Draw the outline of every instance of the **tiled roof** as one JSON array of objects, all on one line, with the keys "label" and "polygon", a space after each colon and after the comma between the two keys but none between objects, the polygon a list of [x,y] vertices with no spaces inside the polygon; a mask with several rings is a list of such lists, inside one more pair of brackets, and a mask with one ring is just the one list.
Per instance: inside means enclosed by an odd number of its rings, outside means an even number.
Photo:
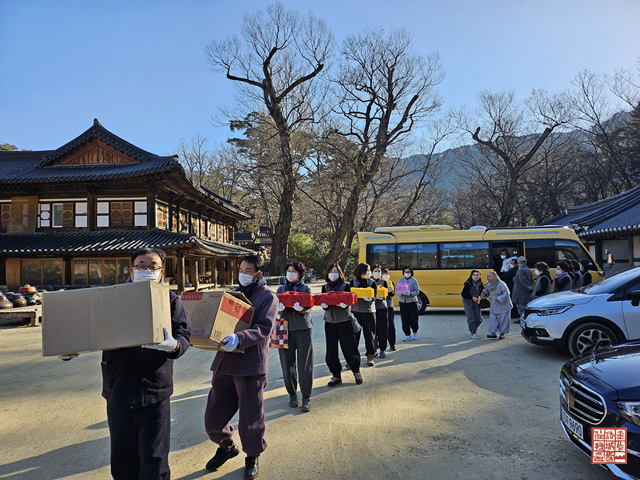
[{"label": "tiled roof", "polygon": [[615,236],[619,237],[623,234],[634,235],[640,233],[640,185],[627,191],[600,201],[582,205],[568,207],[564,213],[542,223],[541,225],[550,225],[554,224],[571,225],[582,239],[588,240],[597,238]]},{"label": "tiled roof", "polygon": [[120,231],[49,232],[0,234],[0,254],[51,254],[74,253],[83,254],[132,252],[141,248],[163,248],[192,247],[213,255],[222,256],[239,256],[255,253],[251,250],[227,243],[213,241],[198,238],[190,234],[180,234],[157,229],[150,230]]}]

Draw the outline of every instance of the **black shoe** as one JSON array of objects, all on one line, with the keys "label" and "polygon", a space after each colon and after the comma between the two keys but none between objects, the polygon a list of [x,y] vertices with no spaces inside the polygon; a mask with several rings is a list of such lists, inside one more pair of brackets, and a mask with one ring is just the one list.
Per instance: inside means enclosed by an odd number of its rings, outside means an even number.
[{"label": "black shoe", "polygon": [[390,350],[392,351],[396,351],[396,349],[395,345],[391,346],[390,345]]},{"label": "black shoe", "polygon": [[495,334],[491,333],[489,334],[487,334],[487,338],[493,339],[497,339],[499,337]]},{"label": "black shoe", "polygon": [[219,447],[214,455],[205,466],[206,470],[211,471],[216,471],[220,467],[228,460],[238,455],[239,451],[238,447],[234,443],[231,448],[227,449]]},{"label": "black shoe", "polygon": [[247,456],[245,460],[245,466],[244,479],[254,479],[258,476],[259,470],[258,465],[258,461],[259,457],[255,457]]},{"label": "black shoe", "polygon": [[298,401],[297,394],[293,394],[295,395],[290,395],[289,406],[291,408],[297,408],[299,405]]}]

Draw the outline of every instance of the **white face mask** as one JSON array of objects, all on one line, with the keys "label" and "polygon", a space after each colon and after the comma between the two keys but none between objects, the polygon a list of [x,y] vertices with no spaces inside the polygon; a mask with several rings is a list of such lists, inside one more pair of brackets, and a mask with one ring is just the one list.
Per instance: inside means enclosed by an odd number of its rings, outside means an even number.
[{"label": "white face mask", "polygon": [[411,278],[412,274],[410,273],[406,273],[405,272],[404,277],[408,279]]},{"label": "white face mask", "polygon": [[383,280],[390,280],[390,275],[385,275],[387,274],[383,275],[382,276]]},{"label": "white face mask", "polygon": [[536,276],[540,276],[541,272],[537,269],[535,269],[535,274]]},{"label": "white face mask", "polygon": [[334,282],[339,279],[339,274],[337,273],[329,273],[328,276],[329,280],[333,282]]},{"label": "white face mask", "polygon": [[148,270],[134,270],[133,282],[152,281],[159,282],[160,274],[162,270],[160,269],[156,271]]},{"label": "white face mask", "polygon": [[367,279],[371,278],[371,272],[369,271],[367,271],[364,276],[365,279]]},{"label": "white face mask", "polygon": [[380,272],[375,272],[374,270],[373,274],[373,278],[375,279],[379,279],[381,275]]},{"label": "white face mask", "polygon": [[500,258],[504,260],[505,258],[506,260],[506,255],[501,255]]},{"label": "white face mask", "polygon": [[294,283],[298,281],[299,276],[298,272],[287,272],[286,277],[289,282]]},{"label": "white face mask", "polygon": [[238,278],[239,283],[243,286],[247,286],[254,282],[254,276],[249,274],[239,273]]}]

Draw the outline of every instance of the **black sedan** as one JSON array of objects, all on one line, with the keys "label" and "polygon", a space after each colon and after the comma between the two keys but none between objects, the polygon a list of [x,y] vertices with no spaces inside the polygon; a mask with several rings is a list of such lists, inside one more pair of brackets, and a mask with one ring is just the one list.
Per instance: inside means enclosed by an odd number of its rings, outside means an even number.
[{"label": "black sedan", "polygon": [[588,455],[592,456],[592,428],[627,428],[626,463],[613,463],[602,465],[620,478],[640,480],[640,341],[630,343],[602,349],[573,358],[563,366],[560,375],[560,389],[561,423],[567,437],[581,450]]}]

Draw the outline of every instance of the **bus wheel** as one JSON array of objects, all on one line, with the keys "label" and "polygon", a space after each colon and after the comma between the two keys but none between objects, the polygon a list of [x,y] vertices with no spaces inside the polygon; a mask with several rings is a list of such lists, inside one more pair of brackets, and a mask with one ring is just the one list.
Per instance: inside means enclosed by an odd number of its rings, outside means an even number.
[{"label": "bus wheel", "polygon": [[426,311],[427,307],[429,307],[429,302],[426,296],[421,292],[420,292],[417,297],[417,301],[418,313],[420,315],[424,314]]}]

